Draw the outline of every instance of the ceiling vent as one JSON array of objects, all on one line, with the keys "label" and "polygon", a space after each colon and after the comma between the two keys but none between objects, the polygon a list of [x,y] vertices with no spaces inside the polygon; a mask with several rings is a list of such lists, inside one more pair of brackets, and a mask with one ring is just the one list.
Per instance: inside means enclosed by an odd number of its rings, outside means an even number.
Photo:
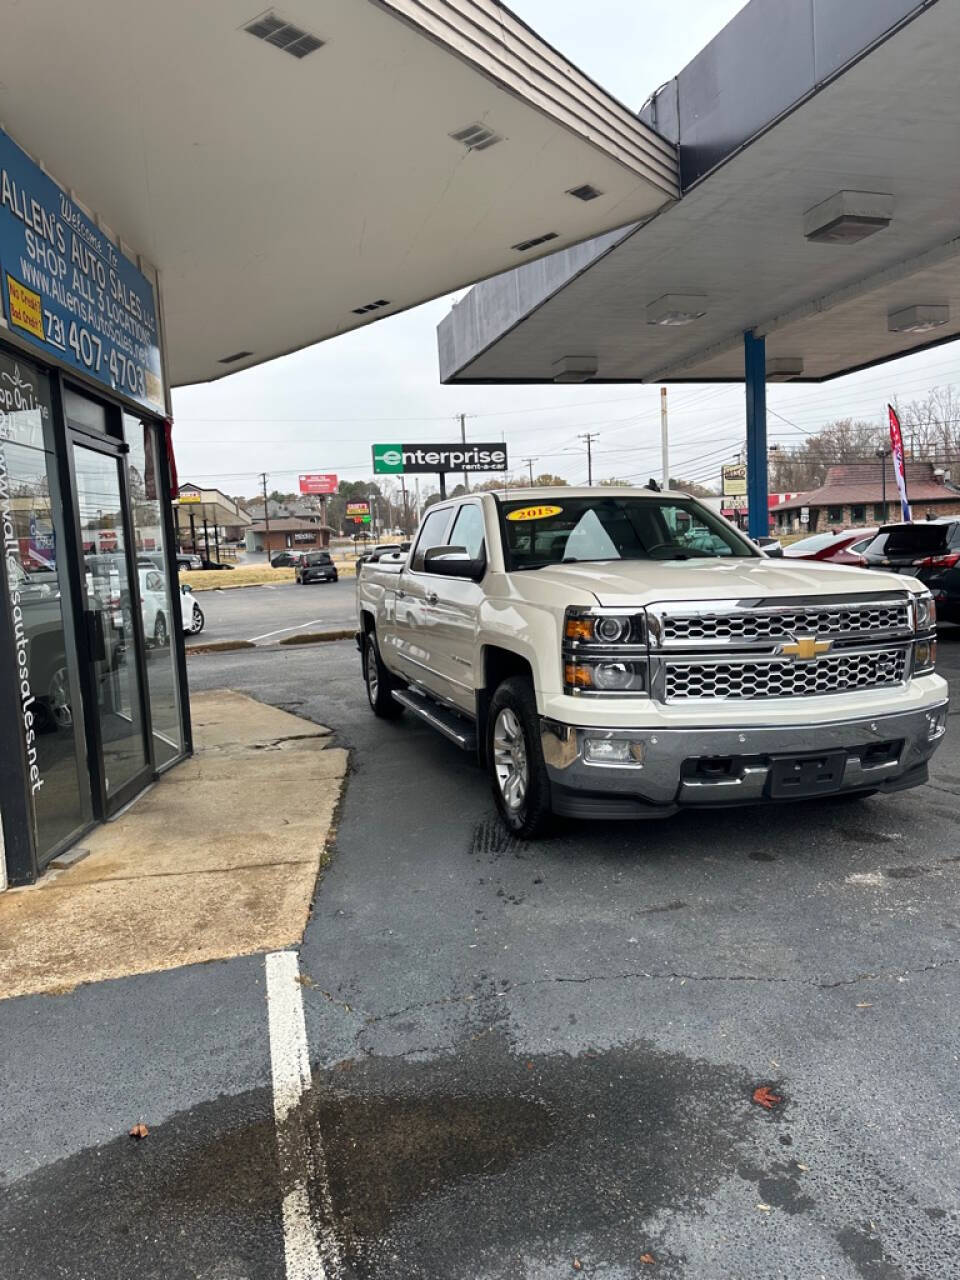
[{"label": "ceiling vent", "polygon": [[477,151],[484,150],[502,141],[502,137],[487,127],[479,123],[475,123],[462,129],[448,134],[451,138],[465,146],[468,151]]},{"label": "ceiling vent", "polygon": [[572,189],[568,189],[566,193],[584,202],[588,202],[600,197],[603,193],[591,184],[584,184]]},{"label": "ceiling vent", "polygon": [[242,350],[225,357],[221,358],[218,362],[225,365],[231,364],[248,357],[254,354],[250,351],[246,350]]},{"label": "ceiling vent", "polygon": [[323,41],[271,12],[267,12],[244,27],[246,32],[298,59],[302,59],[323,46]]},{"label": "ceiling vent", "polygon": [[950,319],[950,305],[940,304],[918,304],[901,309],[888,315],[888,331],[892,333],[915,334],[927,333],[948,323]]},{"label": "ceiling vent", "polygon": [[354,314],[361,315],[384,308],[391,304],[388,300],[379,299],[360,307],[352,309]]},{"label": "ceiling vent", "polygon": [[707,299],[704,295],[667,294],[648,305],[646,309],[647,323],[664,327],[679,327],[692,323],[705,315]]},{"label": "ceiling vent", "polygon": [[787,382],[802,376],[804,372],[804,359],[797,357],[771,357],[766,360],[766,380],[770,382]]},{"label": "ceiling vent", "polygon": [[590,356],[566,356],[552,364],[552,374],[553,382],[558,384],[577,383],[584,383],[596,376],[598,369],[598,363],[596,357]]},{"label": "ceiling vent", "polygon": [[533,248],[557,238],[559,233],[554,232],[550,232],[540,236],[517,243],[511,246],[515,250],[521,252],[525,252]]},{"label": "ceiling vent", "polygon": [[852,191],[841,191],[804,213],[804,234],[807,240],[814,243],[852,244],[860,241],[889,226],[893,216],[893,197],[888,194]]}]

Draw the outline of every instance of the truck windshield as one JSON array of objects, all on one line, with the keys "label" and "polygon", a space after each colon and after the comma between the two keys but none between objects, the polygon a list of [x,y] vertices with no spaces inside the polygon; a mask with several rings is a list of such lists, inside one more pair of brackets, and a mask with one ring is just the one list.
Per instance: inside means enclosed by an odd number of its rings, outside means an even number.
[{"label": "truck windshield", "polygon": [[760,554],[721,517],[690,499],[590,495],[586,497],[559,497],[537,502],[519,500],[501,501],[507,570],[539,568],[564,563],[621,560],[687,560],[701,558],[755,557]]}]

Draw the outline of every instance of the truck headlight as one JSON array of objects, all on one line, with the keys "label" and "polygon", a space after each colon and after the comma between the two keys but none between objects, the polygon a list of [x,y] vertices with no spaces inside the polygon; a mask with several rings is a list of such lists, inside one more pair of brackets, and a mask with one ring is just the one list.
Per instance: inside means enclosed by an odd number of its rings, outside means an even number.
[{"label": "truck headlight", "polygon": [[571,608],[565,613],[562,644],[564,689],[567,693],[605,695],[646,694],[648,687],[648,662],[646,616],[642,610]]},{"label": "truck headlight", "polygon": [[929,592],[914,596],[915,631],[920,632],[931,630],[935,627],[937,618],[935,600]]},{"label": "truck headlight", "polygon": [[916,642],[914,648],[913,675],[927,674],[933,671],[935,667],[937,652],[937,640],[931,636]]},{"label": "truck headlight", "polygon": [[608,693],[645,692],[646,686],[646,662],[641,663],[620,661],[588,661],[580,659],[574,662],[565,662],[565,682],[568,692],[574,690]]}]

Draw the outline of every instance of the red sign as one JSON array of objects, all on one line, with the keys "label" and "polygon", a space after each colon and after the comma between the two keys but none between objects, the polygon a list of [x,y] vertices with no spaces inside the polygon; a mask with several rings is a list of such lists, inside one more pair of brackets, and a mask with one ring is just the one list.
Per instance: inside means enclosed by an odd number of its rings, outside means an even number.
[{"label": "red sign", "polygon": [[301,494],[324,495],[332,495],[337,493],[338,487],[338,477],[334,474],[317,474],[303,474],[299,476],[299,490]]}]

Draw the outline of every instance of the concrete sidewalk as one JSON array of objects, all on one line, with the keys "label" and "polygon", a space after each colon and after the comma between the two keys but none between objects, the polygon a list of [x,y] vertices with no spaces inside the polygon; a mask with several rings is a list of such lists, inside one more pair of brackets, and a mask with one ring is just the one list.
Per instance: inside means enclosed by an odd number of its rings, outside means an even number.
[{"label": "concrete sidewalk", "polygon": [[329,730],[228,689],[198,694],[191,699],[196,755],[167,773],[120,818],[92,832],[83,842],[90,856],[67,870],[50,872],[36,885],[0,894],[0,998],[39,993],[63,993],[79,984],[290,946],[298,942],[305,926],[319,871],[324,863],[347,764],[347,752],[327,746]]}]

